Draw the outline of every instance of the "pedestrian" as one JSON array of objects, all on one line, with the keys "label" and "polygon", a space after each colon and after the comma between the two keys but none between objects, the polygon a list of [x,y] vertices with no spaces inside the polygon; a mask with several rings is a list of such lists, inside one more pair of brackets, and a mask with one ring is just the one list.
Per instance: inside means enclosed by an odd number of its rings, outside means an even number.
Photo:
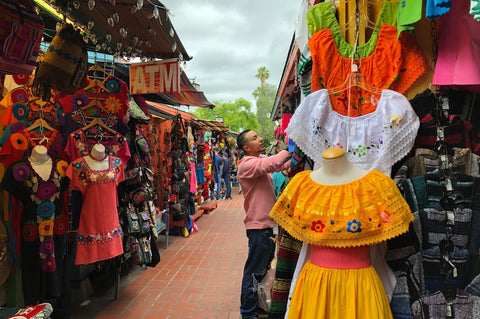
[{"label": "pedestrian", "polygon": [[221,156],[220,155],[220,151],[215,147],[214,146],[213,151],[214,166],[215,176],[214,180],[215,182],[215,186],[216,192],[215,197],[218,201],[219,200],[221,196],[221,177],[220,177],[223,167],[223,160]]},{"label": "pedestrian", "polygon": [[221,177],[223,180],[225,184],[225,195],[224,199],[227,200],[232,199],[231,194],[231,172],[232,160],[230,155],[226,152],[224,152],[223,155],[223,168]]},{"label": "pedestrian", "polygon": [[243,318],[258,318],[258,297],[253,282],[253,275],[259,280],[265,275],[274,256],[275,246],[273,229],[275,222],[270,218],[269,213],[276,201],[273,183],[272,173],[283,170],[288,168],[290,155],[285,149],[270,158],[263,154],[265,150],[263,140],[254,130],[246,130],[239,134],[237,141],[238,148],[246,155],[239,161],[237,177],[241,186],[244,199],[245,218],[244,222],[248,239],[248,256],[244,268],[242,283],[240,312]]}]

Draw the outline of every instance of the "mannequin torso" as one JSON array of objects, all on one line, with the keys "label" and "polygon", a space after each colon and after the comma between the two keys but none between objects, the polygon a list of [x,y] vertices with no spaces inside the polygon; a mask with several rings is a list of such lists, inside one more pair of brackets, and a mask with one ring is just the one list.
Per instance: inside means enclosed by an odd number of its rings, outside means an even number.
[{"label": "mannequin torso", "polygon": [[49,156],[47,152],[47,148],[42,145],[36,145],[33,149],[29,158],[28,159],[34,171],[45,181],[49,179],[52,167],[52,160]]},{"label": "mannequin torso", "polygon": [[91,152],[88,156],[84,156],[85,161],[92,170],[99,171],[107,170],[109,167],[109,159],[105,152],[105,146],[99,143],[96,143],[92,148]]},{"label": "mannequin torso", "polygon": [[322,157],[322,167],[311,172],[310,176],[314,182],[324,185],[339,185],[351,182],[361,178],[366,175],[368,171],[352,165],[348,160],[344,150],[341,148],[331,148],[323,152]]}]

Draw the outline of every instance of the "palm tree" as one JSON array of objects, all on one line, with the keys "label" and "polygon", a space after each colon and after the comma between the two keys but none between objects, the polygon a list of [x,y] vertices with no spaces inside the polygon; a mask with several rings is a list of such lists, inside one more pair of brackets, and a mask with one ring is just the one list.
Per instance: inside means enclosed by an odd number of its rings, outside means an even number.
[{"label": "palm tree", "polygon": [[259,78],[262,86],[263,84],[270,76],[269,71],[269,70],[265,68],[267,67],[261,67],[256,71],[258,72],[255,76],[258,80]]}]

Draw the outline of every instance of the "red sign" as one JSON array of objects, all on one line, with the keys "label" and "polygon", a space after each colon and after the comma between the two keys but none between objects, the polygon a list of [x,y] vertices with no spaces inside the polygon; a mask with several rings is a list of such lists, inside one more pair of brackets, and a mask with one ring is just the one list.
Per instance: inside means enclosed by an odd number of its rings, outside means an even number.
[{"label": "red sign", "polygon": [[180,91],[180,70],[178,60],[174,59],[172,60],[165,60],[152,62],[138,63],[132,64],[129,66],[130,92],[131,95],[152,93],[171,93]]}]

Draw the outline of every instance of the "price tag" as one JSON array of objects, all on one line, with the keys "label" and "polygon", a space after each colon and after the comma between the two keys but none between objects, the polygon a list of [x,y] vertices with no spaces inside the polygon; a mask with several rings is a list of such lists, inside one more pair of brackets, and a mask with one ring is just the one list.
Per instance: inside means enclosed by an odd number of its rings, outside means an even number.
[{"label": "price tag", "polygon": [[445,180],[445,185],[446,189],[448,192],[453,191],[453,186],[451,181],[450,178],[446,177]]},{"label": "price tag", "polygon": [[442,127],[437,127],[437,140],[442,141],[444,140],[444,128]]},{"label": "price tag", "polygon": [[442,109],[445,110],[449,110],[449,98],[447,97],[443,97],[442,100]]}]

